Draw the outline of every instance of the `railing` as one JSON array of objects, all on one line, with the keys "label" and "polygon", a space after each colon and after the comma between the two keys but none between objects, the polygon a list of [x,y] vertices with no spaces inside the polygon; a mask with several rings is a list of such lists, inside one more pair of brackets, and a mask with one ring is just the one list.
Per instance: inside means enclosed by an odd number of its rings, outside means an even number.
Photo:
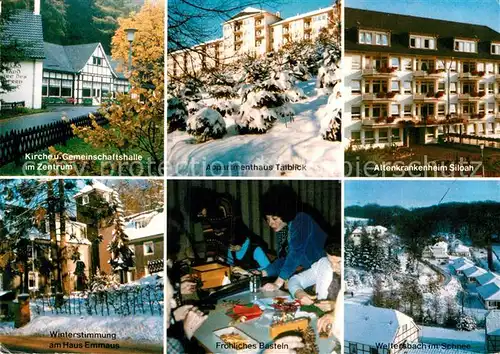
[{"label": "railing", "polygon": [[[68,140],[74,137],[73,131],[71,125],[73,124],[79,127],[91,126],[92,121],[87,115],[74,118],[68,122],[60,121],[20,130],[13,130],[0,136],[0,167],[13,161],[19,162],[26,153],[31,153],[36,152],[54,145],[64,143]],[[104,125],[109,122],[106,118],[97,113],[94,113],[98,125]]]},{"label": "railing", "polygon": [[39,315],[51,314],[56,315],[73,315],[80,316],[84,315],[93,316],[110,316],[117,315],[121,316],[144,315],[161,316],[163,313],[163,285],[155,284],[157,285],[131,286],[124,286],[118,289],[89,292],[77,292],[73,293],[68,296],[60,297],[53,295],[41,295],[33,298],[31,307],[34,312]]},{"label": "railing", "polygon": [[3,102],[2,100],[0,107],[0,113],[2,112],[9,111],[13,111],[20,107],[25,107],[25,101],[13,102]]}]

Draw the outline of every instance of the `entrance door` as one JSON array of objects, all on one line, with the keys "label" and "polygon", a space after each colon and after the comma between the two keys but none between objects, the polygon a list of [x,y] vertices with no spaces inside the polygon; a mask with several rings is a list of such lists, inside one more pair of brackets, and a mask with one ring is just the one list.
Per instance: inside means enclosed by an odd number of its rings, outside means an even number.
[{"label": "entrance door", "polygon": [[100,105],[101,103],[101,89],[99,88],[95,88],[97,89],[93,89],[93,105]]}]

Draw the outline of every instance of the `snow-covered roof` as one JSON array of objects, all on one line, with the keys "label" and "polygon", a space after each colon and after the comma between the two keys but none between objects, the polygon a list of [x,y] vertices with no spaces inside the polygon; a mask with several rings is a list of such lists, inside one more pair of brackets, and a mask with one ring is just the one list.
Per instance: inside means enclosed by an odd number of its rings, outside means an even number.
[{"label": "snow-covered roof", "polygon": [[102,191],[103,192],[113,192],[113,189],[96,180],[92,180],[92,185],[87,185],[83,188],[76,194],[75,193],[74,198],[78,197],[82,195],[87,194],[93,191],[94,190]]},{"label": "snow-covered roof", "polygon": [[446,242],[442,241],[440,242],[439,242],[432,246],[434,248],[439,248],[444,249],[446,250],[448,246],[448,244]]},{"label": "snow-covered roof", "polygon": [[388,229],[385,227],[379,225],[377,226],[370,226],[358,227],[351,233],[354,234],[360,234],[363,232],[363,228],[365,228],[366,232],[371,235],[372,234],[376,231],[380,234],[382,234],[386,233]]},{"label": "snow-covered roof", "polygon": [[453,260],[451,266],[457,271],[462,271],[469,268],[474,267],[474,264],[469,260],[465,258],[458,258],[454,260]]},{"label": "snow-covered roof", "polygon": [[454,249],[454,252],[459,253],[466,253],[470,251],[469,247],[466,246],[462,244],[458,244]]},{"label": "snow-covered roof", "polygon": [[500,299],[500,286],[498,282],[497,281],[493,281],[483,286],[478,287],[477,290],[478,294],[485,300],[499,301]]},{"label": "snow-covered roof", "polygon": [[[130,240],[134,240],[164,234],[165,230],[166,219],[166,215],[165,210],[161,211],[151,211],[151,213],[143,214],[131,219],[128,223],[125,228],[125,232],[129,239]],[[135,228],[135,222],[139,220],[143,220],[145,219],[149,219],[149,221],[145,227]]]},{"label": "snow-covered roof", "polygon": [[348,303],[345,303],[344,308],[346,315],[344,319],[345,327],[344,340],[350,342],[355,342],[375,347],[377,343],[393,343],[398,331],[399,327],[405,324],[413,323],[412,318],[396,310]]},{"label": "snow-covered roof", "polygon": [[475,266],[473,266],[463,270],[463,273],[468,277],[477,277],[483,274],[487,273],[487,271],[482,268]]},{"label": "snow-covered roof", "polygon": [[487,314],[486,319],[486,334],[491,335],[500,336],[500,311],[498,310],[492,310]]},{"label": "snow-covered roof", "polygon": [[332,7],[325,7],[327,8],[322,8],[305,13],[296,15],[285,19],[275,23],[271,24],[271,26],[274,26],[286,23],[292,21],[307,17],[308,17],[323,13],[330,11],[334,8]]},{"label": "snow-covered roof", "polygon": [[485,285],[495,280],[499,280],[500,282],[500,278],[498,277],[493,273],[488,271],[488,272],[485,273],[477,277],[476,276],[476,280],[481,286],[484,285]]}]

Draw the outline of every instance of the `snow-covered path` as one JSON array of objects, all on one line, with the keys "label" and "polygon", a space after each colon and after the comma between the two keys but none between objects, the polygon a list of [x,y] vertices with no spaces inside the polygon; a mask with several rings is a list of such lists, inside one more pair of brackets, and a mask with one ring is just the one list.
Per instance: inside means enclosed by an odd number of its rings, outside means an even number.
[{"label": "snow-covered path", "polygon": [[[167,135],[168,162],[167,169],[168,176],[254,176],[295,177],[341,177],[343,162],[343,149],[340,142],[324,141],[320,135],[320,124],[319,115],[326,105],[329,96],[323,95],[315,95],[292,105],[296,113],[292,122],[286,123],[281,121],[276,123],[266,134],[258,135],[237,135],[234,119],[225,118],[228,134],[221,139],[196,144],[193,138],[185,132],[175,132]],[[276,164],[284,165],[293,164],[301,169],[287,170],[279,169]],[[262,170],[258,167],[268,166],[267,170]],[[251,169],[239,168],[243,165]]]}]

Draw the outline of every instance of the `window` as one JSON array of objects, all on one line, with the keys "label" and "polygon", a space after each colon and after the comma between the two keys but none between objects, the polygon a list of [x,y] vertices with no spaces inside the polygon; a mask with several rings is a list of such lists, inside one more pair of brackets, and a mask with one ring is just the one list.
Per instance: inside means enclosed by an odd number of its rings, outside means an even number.
[{"label": "window", "polygon": [[445,89],[445,83],[443,80],[442,82],[438,82],[438,91],[444,91]]},{"label": "window", "polygon": [[44,78],[42,80],[42,96],[47,96],[48,94],[48,79]]},{"label": "window", "polygon": [[498,44],[492,43],[491,46],[491,54],[498,55],[500,55],[500,44]]},{"label": "window", "polygon": [[410,48],[425,49],[429,49],[433,50],[436,49],[436,40],[434,37],[422,36],[411,35],[410,38]]},{"label": "window", "polygon": [[450,112],[448,113],[453,114],[457,112],[457,105],[456,103],[452,103],[451,105],[450,103]]},{"label": "window", "polygon": [[379,132],[379,142],[388,142],[388,129],[380,129]]},{"label": "window", "polygon": [[391,58],[391,66],[394,67],[398,68],[399,70],[400,64],[399,58]]},{"label": "window", "polygon": [[89,197],[88,195],[84,195],[82,198],[82,205],[87,205],[89,202]]},{"label": "window", "polygon": [[62,80],[61,95],[63,97],[68,97],[72,96],[72,81],[70,80]]},{"label": "window", "polygon": [[96,65],[101,66],[102,64],[102,58],[98,57],[93,57],[93,65]]},{"label": "window", "polygon": [[349,354],[358,354],[356,344],[354,343],[349,343]]},{"label": "window", "polygon": [[144,254],[145,255],[153,255],[154,253],[154,243],[151,241],[147,242],[144,242],[143,246]]},{"label": "window", "polygon": [[392,129],[391,136],[391,140],[394,141],[400,141],[400,130],[398,129]]},{"label": "window", "polygon": [[406,71],[411,71],[413,69],[412,64],[412,59],[408,58],[403,58],[403,66]]},{"label": "window", "polygon": [[352,131],[351,134],[351,140],[355,142],[360,142],[361,140],[361,138],[360,131]]},{"label": "window", "polygon": [[494,83],[493,84],[492,82],[487,84],[488,86],[488,94],[493,94],[494,92]]},{"label": "window", "polygon": [[450,82],[450,93],[457,93],[457,89],[456,82]]},{"label": "window", "polygon": [[366,131],[365,132],[365,142],[369,143],[374,141],[374,131],[372,130],[368,130]]},{"label": "window", "polygon": [[359,119],[361,115],[361,107],[359,106],[352,106],[351,109],[351,118],[354,119]]},{"label": "window", "polygon": [[379,354],[378,349],[374,348],[370,348],[370,354]]},{"label": "window", "polygon": [[443,104],[439,104],[438,107],[438,115],[440,116],[444,116],[445,114],[445,105]]},{"label": "window", "polygon": [[361,67],[361,56],[359,55],[354,55],[356,56],[352,56],[352,61],[351,68],[354,69],[360,69]]},{"label": "window", "polygon": [[412,115],[412,105],[404,105],[404,116],[407,117],[411,117]]},{"label": "window", "polygon": [[412,92],[412,82],[410,81],[404,81],[404,87],[403,85],[404,89],[404,93],[407,94],[411,94]]},{"label": "window", "polygon": [[494,67],[493,63],[487,63],[486,66],[486,72],[491,74],[494,73]]},{"label": "window", "polygon": [[457,70],[457,61],[451,61],[450,70],[452,72],[456,72]]},{"label": "window", "polygon": [[494,103],[488,103],[488,109],[487,113],[489,114],[493,114],[494,112]]},{"label": "window", "polygon": [[400,82],[398,81],[392,81],[391,84],[391,90],[394,92],[399,92],[400,90]]},{"label": "window", "polygon": [[351,93],[356,94],[362,93],[361,92],[361,81],[359,80],[352,80],[351,83]]},{"label": "window", "polygon": [[30,271],[28,275],[28,285],[30,290],[37,290],[38,288],[38,273],[36,272]]},{"label": "window", "polygon": [[392,105],[391,106],[391,116],[396,117],[400,116],[399,115],[400,110],[400,106],[398,104],[394,104]]},{"label": "window", "polygon": [[466,52],[473,53],[477,52],[477,45],[475,41],[459,40],[456,39],[454,43],[454,50],[458,52]]},{"label": "window", "polygon": [[383,33],[379,32],[371,31],[360,30],[359,33],[358,40],[360,44],[378,45],[381,46],[389,46],[389,34],[387,33]]},{"label": "window", "polygon": [[52,81],[50,82],[49,89],[49,96],[60,97],[60,80],[57,80],[57,83]]}]

